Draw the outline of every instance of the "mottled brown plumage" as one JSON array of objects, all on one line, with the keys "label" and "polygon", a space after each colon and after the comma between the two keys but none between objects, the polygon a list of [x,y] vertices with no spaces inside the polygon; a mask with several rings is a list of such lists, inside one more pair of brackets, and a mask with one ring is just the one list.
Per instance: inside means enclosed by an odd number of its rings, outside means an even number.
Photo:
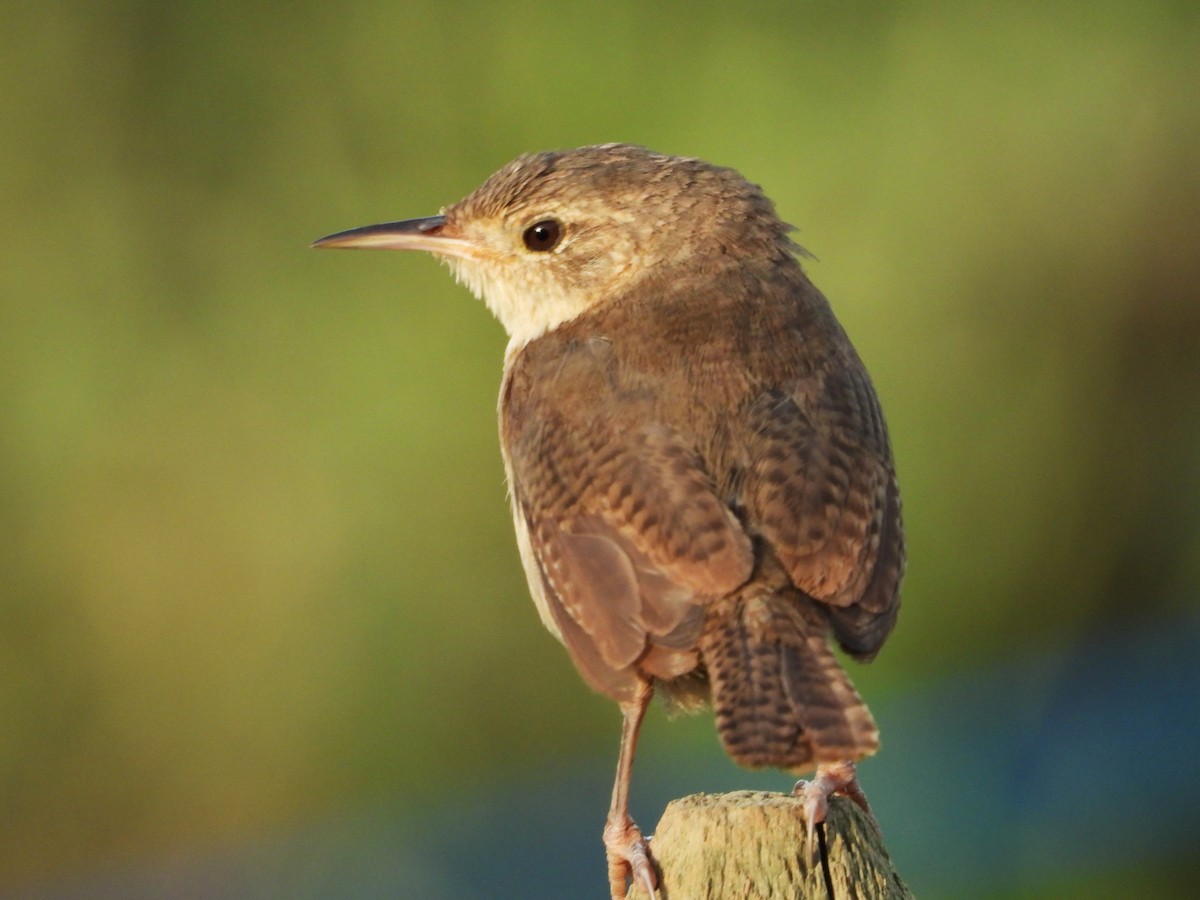
[{"label": "mottled brown plumage", "polygon": [[760,190],[732,171],[620,144],[520,157],[439,217],[357,230],[323,240],[330,246],[385,246],[431,250],[449,260],[462,280],[483,296],[511,334],[500,401],[501,437],[522,561],[543,620],[565,645],[587,684],[619,701],[627,719],[607,836],[614,895],[624,892],[624,868],[652,884],[643,841],[627,814],[626,792],[637,728],[653,685],[685,704],[711,698],[723,747],[740,764],[798,770],[863,758],[879,747],[875,723],[830,649],[829,635],[856,659],[872,659],[896,620],[904,558],[899,498],[886,429],[869,376],[824,298],[805,276],[784,225]]}]

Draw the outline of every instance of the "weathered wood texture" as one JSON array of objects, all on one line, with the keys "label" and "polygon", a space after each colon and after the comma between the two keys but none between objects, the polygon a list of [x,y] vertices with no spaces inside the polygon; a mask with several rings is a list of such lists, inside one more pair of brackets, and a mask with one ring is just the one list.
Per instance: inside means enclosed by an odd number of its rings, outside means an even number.
[{"label": "weathered wood texture", "polygon": [[[660,900],[830,900],[819,858],[809,862],[802,800],[785,794],[744,791],[718,795],[695,794],[669,803],[651,840],[651,851],[661,873]],[[833,797],[825,825],[834,900],[894,900],[913,896],[896,873],[875,822],[860,807],[844,797]],[[635,886],[629,891],[630,900],[646,900],[646,893]]]}]

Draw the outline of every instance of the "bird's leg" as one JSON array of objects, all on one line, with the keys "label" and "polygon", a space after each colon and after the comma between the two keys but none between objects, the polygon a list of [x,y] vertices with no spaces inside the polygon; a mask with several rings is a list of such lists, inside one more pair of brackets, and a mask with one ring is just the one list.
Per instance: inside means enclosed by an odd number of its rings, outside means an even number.
[{"label": "bird's leg", "polygon": [[875,822],[865,795],[856,778],[856,769],[852,761],[820,765],[812,781],[797,781],[792,794],[804,798],[804,809],[807,831],[807,843],[810,860],[814,859],[816,853],[815,830],[817,825],[824,822],[828,811],[828,798],[836,794],[847,796],[866,812],[871,821]]},{"label": "bird's leg", "polygon": [[612,900],[622,900],[626,895],[626,877],[642,885],[651,899],[656,898],[657,877],[651,863],[647,842],[629,814],[628,799],[633,761],[640,727],[652,696],[653,688],[650,680],[640,680],[634,698],[621,704],[623,724],[618,763],[611,804],[604,831],[604,836]]}]

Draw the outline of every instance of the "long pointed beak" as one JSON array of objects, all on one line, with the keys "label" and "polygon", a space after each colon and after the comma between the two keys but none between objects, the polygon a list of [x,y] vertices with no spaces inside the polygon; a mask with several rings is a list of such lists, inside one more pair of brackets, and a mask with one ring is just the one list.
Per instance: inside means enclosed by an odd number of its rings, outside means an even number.
[{"label": "long pointed beak", "polygon": [[445,216],[434,216],[366,226],[337,233],[320,238],[310,245],[315,248],[420,250],[438,254],[465,257],[473,257],[475,248],[471,243],[448,233]]}]

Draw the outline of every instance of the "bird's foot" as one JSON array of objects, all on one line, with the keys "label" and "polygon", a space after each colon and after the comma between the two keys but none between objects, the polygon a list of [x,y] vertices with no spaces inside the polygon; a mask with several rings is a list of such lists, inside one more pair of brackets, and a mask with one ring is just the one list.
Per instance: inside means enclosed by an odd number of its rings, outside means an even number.
[{"label": "bird's foot", "polygon": [[620,819],[610,819],[606,824],[604,835],[612,900],[623,900],[627,892],[627,878],[643,888],[651,900],[656,900],[657,877],[651,860],[648,843],[634,822],[626,816]]},{"label": "bird's foot", "polygon": [[807,831],[807,844],[810,862],[816,858],[817,845],[815,839],[816,826],[824,822],[828,812],[828,798],[836,794],[849,797],[874,820],[865,796],[856,778],[856,769],[852,761],[819,766],[813,781],[799,780],[792,791],[793,796],[802,797]]}]

